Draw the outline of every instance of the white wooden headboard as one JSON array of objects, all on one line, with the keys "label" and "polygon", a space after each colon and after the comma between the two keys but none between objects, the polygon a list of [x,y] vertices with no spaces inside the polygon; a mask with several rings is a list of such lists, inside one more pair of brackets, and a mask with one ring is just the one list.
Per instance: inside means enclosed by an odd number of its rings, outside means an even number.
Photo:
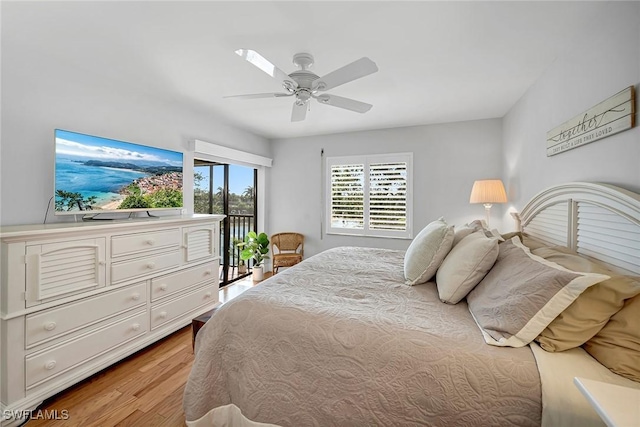
[{"label": "white wooden headboard", "polygon": [[530,200],[520,213],[512,214],[518,224],[518,229],[546,243],[568,247],[586,256],[603,261],[624,271],[640,274],[640,195],[615,186],[599,183],[575,182],[552,187],[539,193]]}]

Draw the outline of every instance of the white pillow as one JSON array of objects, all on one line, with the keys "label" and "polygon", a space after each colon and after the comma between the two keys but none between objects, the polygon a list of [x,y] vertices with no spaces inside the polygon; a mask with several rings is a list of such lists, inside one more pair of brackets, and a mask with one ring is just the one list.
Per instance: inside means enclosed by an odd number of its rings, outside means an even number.
[{"label": "white pillow", "polygon": [[496,261],[499,251],[497,238],[488,238],[482,230],[473,233],[462,239],[448,254],[436,274],[436,280],[439,296],[443,302],[455,304],[464,298],[484,277]]},{"label": "white pillow", "polygon": [[433,277],[445,257],[451,249],[454,235],[453,226],[449,226],[443,218],[429,224],[413,239],[405,255],[404,262],[404,273],[407,285],[415,285],[427,282]]}]

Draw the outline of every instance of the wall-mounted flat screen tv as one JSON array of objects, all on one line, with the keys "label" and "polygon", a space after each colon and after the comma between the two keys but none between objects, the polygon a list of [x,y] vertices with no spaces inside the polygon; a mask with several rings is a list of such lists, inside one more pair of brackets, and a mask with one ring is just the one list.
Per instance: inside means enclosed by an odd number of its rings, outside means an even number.
[{"label": "wall-mounted flat screen tv", "polygon": [[179,152],[56,129],[55,134],[55,214],[89,214],[176,209],[183,208],[183,154]]}]

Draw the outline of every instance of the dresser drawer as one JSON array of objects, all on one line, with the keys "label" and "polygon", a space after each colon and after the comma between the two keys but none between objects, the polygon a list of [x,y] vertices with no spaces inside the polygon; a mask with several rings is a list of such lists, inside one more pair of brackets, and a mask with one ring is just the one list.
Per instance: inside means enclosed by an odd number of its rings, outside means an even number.
[{"label": "dresser drawer", "polygon": [[128,279],[150,274],[168,268],[174,267],[179,265],[181,261],[181,253],[177,250],[170,252],[162,253],[151,256],[147,256],[133,260],[124,262],[112,263],[111,270],[111,280],[115,283]]},{"label": "dresser drawer", "polygon": [[181,271],[152,279],[151,284],[151,300],[154,301],[172,294],[176,292],[202,282],[214,280],[218,283],[217,275],[219,268],[218,261],[215,261],[186,269]]},{"label": "dresser drawer", "polygon": [[155,249],[179,246],[181,241],[180,229],[176,228],[161,231],[115,236],[111,240],[111,253],[113,257],[147,251]]},{"label": "dresser drawer", "polygon": [[97,330],[51,349],[25,358],[26,372],[26,387],[30,388],[45,380],[58,375],[111,350],[115,347],[146,333],[148,324],[146,310],[103,328]]},{"label": "dresser drawer", "polygon": [[102,319],[137,306],[145,305],[147,300],[146,287],[145,283],[140,284],[61,306],[31,315],[26,316],[26,346],[30,347],[43,341],[55,338],[63,334],[96,322]]},{"label": "dresser drawer", "polygon": [[218,290],[216,285],[202,287],[189,294],[182,296],[164,304],[152,307],[151,312],[151,329],[154,329],[195,309],[204,305],[213,304],[218,301]]}]

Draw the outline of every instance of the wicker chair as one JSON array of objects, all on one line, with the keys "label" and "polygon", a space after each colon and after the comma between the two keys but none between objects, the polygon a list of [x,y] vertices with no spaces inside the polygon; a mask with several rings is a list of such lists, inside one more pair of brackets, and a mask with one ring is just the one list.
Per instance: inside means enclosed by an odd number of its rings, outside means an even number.
[{"label": "wicker chair", "polygon": [[278,271],[278,267],[290,267],[302,261],[304,253],[304,237],[302,234],[291,232],[286,232],[284,233],[278,233],[271,236],[271,249],[273,257],[273,271],[275,275]]}]

